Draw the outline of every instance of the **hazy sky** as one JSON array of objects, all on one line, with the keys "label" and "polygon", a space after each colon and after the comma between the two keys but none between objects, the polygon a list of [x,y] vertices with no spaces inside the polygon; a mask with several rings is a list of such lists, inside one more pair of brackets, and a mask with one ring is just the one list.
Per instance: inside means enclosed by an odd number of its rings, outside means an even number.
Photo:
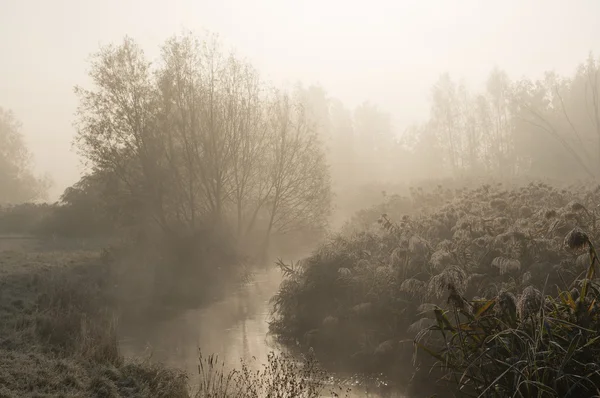
[{"label": "hazy sky", "polygon": [[274,83],[302,81],[306,84],[321,83],[331,95],[339,98],[352,107],[368,99],[392,113],[398,130],[427,116],[430,88],[440,74],[447,71],[457,78],[464,77],[472,87],[482,83],[491,69],[498,65],[512,77],[537,76],[549,69],[568,74],[592,51],[600,55],[600,0],[510,0],[498,1],[476,0],[372,0],[368,1],[308,0],[102,0],[0,0],[0,106],[12,109],[23,123],[23,130],[34,153],[38,171],[50,173],[55,182],[53,198],[79,177],[79,160],[70,148],[73,136],[72,120],[76,105],[73,86],[87,83],[86,58],[102,44],[118,41],[126,34],[138,40],[153,59],[164,39],[185,29],[200,31],[204,28],[216,33],[250,60]]}]

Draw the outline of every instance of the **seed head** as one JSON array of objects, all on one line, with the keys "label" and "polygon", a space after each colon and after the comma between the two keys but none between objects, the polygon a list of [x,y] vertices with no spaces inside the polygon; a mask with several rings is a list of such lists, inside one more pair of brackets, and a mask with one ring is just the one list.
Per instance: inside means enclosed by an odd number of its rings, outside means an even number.
[{"label": "seed head", "polygon": [[452,305],[457,309],[465,309],[465,302],[458,292],[455,285],[451,282],[447,284],[447,287],[449,291],[449,296],[447,300],[447,303]]},{"label": "seed head", "polygon": [[501,199],[493,199],[490,203],[490,207],[495,210],[502,211],[506,209],[507,207],[507,202]]},{"label": "seed head", "polygon": [[519,212],[520,216],[524,218],[528,218],[533,214],[533,210],[530,207],[526,206],[522,206],[519,210]]},{"label": "seed head", "polygon": [[566,207],[572,211],[577,212],[585,209],[585,207],[580,203],[574,200],[573,200],[566,205]]},{"label": "seed head", "polygon": [[540,291],[536,289],[532,286],[527,286],[524,290],[517,303],[517,309],[521,319],[525,318],[536,313],[540,308],[542,301],[542,295]]},{"label": "seed head", "polygon": [[515,314],[517,306],[517,300],[514,294],[508,291],[502,290],[496,298],[498,305],[496,308],[496,311],[501,314]]},{"label": "seed head", "polygon": [[579,228],[576,227],[570,231],[566,236],[564,240],[564,245],[569,249],[573,250],[577,250],[586,247],[589,243],[589,238],[587,234]]}]

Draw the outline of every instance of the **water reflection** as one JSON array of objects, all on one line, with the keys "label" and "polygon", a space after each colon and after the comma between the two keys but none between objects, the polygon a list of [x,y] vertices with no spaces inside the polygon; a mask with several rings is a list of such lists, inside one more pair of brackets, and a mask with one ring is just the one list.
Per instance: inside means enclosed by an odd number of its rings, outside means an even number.
[{"label": "water reflection", "polygon": [[[187,371],[192,385],[198,368],[198,347],[202,348],[205,354],[217,354],[229,367],[239,365],[241,358],[246,359],[250,365],[265,363],[269,352],[278,350],[277,345],[267,336],[270,311],[269,300],[276,291],[281,280],[281,275],[278,269],[272,269],[257,272],[249,282],[233,291],[224,299],[205,308],[185,311],[179,311],[162,319],[145,322],[123,320],[124,328],[121,332],[121,345],[123,354],[128,357],[147,357],[151,355],[153,359]],[[400,395],[390,393],[382,394],[381,388],[374,394],[371,387],[357,386],[355,382],[351,382],[352,393],[350,397],[400,397]]]},{"label": "water reflection", "polygon": [[148,322],[138,322],[132,324],[124,320],[124,328],[121,333],[121,343],[123,354],[127,356],[136,357],[152,355],[152,359],[181,368],[193,374],[197,371],[198,359],[198,346],[208,353],[215,353],[228,364],[238,364],[241,358],[249,359],[253,357],[259,362],[265,361],[270,351],[277,351],[276,345],[267,337],[269,314],[269,299],[275,293],[281,278],[278,269],[271,269],[257,272],[250,283],[243,285],[224,299],[205,308],[179,312],[174,316]]}]

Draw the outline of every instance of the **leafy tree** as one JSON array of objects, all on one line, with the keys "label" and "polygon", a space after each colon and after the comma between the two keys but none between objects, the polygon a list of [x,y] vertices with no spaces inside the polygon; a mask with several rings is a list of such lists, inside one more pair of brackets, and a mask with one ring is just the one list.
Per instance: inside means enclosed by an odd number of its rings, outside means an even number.
[{"label": "leafy tree", "polygon": [[271,169],[269,177],[270,194],[268,204],[269,220],[267,226],[267,237],[274,228],[280,232],[286,232],[291,229],[315,227],[320,230],[324,227],[330,210],[330,178],[325,159],[325,154],[319,147],[320,143],[317,134],[308,124],[302,107],[295,106],[290,97],[284,94],[274,97],[273,112],[273,130],[271,158],[269,162]]},{"label": "leafy tree", "polygon": [[121,211],[128,208],[126,203],[115,203],[119,199],[116,193],[114,182],[109,176],[98,173],[85,175],[71,187],[66,188],[59,201],[54,207],[52,212],[40,225],[39,232],[58,236],[73,237],[92,237],[107,236],[115,232],[117,227],[127,225],[130,216],[133,212],[126,213]]}]

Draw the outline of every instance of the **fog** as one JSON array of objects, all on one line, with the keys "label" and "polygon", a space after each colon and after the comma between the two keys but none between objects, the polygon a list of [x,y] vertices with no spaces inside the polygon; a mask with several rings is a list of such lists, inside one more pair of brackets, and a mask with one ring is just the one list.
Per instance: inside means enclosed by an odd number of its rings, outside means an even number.
[{"label": "fog", "polygon": [[152,59],[158,56],[159,45],[168,37],[185,29],[201,32],[205,29],[219,34],[224,41],[250,60],[263,75],[279,86],[286,83],[321,84],[330,96],[338,98],[351,109],[368,99],[391,114],[394,131],[400,134],[411,124],[425,119],[428,113],[431,88],[441,73],[448,72],[456,79],[464,78],[471,89],[482,86],[491,69],[497,65],[512,78],[537,77],[549,69],[568,76],[590,51],[599,53],[600,4],[592,0],[567,3],[557,0],[488,2],[476,1],[373,1],[368,3],[351,1],[324,1],[230,0],[215,2],[187,0],[161,1],[127,0],[92,1],[62,0],[56,2],[4,0],[0,4],[0,105],[13,111],[23,123],[23,131],[34,156],[37,171],[50,174],[54,182],[49,196],[54,199],[79,178],[81,170],[78,159],[71,149],[74,132],[72,125],[77,100],[73,93],[73,86],[86,83],[87,58],[102,45],[120,41],[126,34],[136,39]]},{"label": "fog", "polygon": [[[127,397],[130,381],[151,396],[191,397],[190,387],[201,389],[195,397],[263,396],[266,391],[313,398],[340,380],[363,385],[347,396],[361,396],[374,385],[380,395],[422,396],[467,391],[475,396],[512,394],[516,383],[522,396],[584,396],[599,389],[600,377],[588,368],[600,353],[600,302],[595,270],[600,223],[600,2],[592,1],[374,0],[370,2],[265,0],[180,0],[36,1],[0,0],[0,265],[0,285],[13,287],[0,315],[0,340],[10,334],[0,351],[41,355],[46,362],[26,365],[39,375],[39,393],[86,396],[104,391]],[[70,360],[75,379],[50,385],[38,367],[53,369],[56,358]],[[0,379],[13,381],[8,393],[32,392],[28,375],[3,374],[20,366],[6,366]],[[233,380],[239,394],[209,385],[224,369],[239,369],[220,380]],[[217,369],[211,357],[198,358],[198,350],[220,354],[228,367]],[[494,347],[500,331],[513,340]],[[571,325],[585,332],[572,341]],[[245,373],[258,367],[274,374]],[[250,368],[243,367],[240,358],[254,361]],[[433,370],[434,358],[446,366]],[[433,376],[449,383],[430,383]]]}]

